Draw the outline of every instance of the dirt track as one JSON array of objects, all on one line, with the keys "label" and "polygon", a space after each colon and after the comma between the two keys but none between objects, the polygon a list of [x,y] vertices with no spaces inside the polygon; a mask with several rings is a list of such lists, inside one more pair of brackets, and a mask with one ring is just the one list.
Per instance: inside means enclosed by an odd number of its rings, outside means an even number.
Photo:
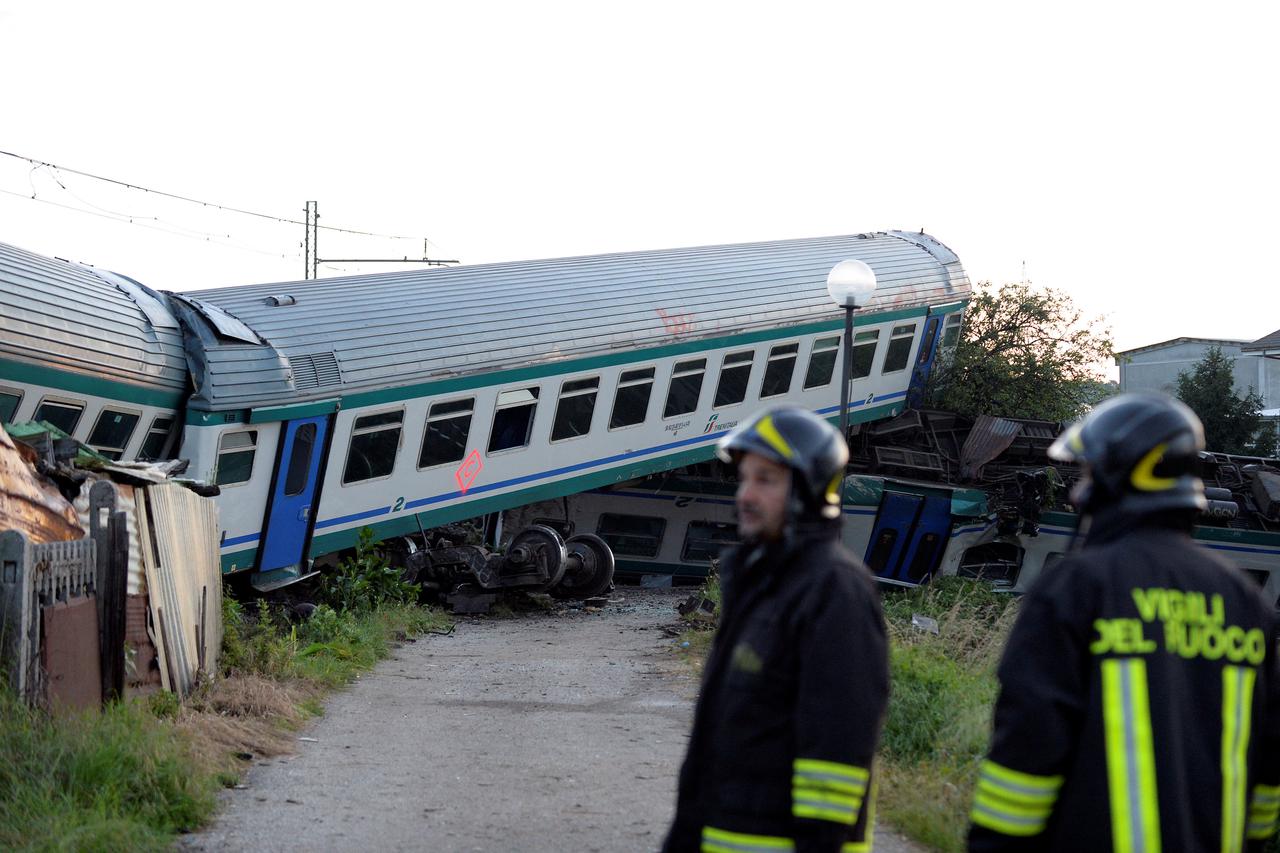
[{"label": "dirt track", "polygon": [[[595,613],[571,608],[559,614],[528,614],[509,618],[461,619],[453,636],[428,636],[399,648],[393,658],[328,701],[325,715],[301,733],[296,756],[254,764],[242,789],[225,792],[222,815],[210,830],[184,838],[181,848],[197,850],[248,850],[603,851],[653,851],[659,846],[673,809],[675,780],[684,750],[697,684],[672,650],[674,641],[661,630],[676,622],[674,607],[682,593],[622,587],[612,597],[625,599]],[[913,850],[882,834],[875,845],[877,852]]]}]

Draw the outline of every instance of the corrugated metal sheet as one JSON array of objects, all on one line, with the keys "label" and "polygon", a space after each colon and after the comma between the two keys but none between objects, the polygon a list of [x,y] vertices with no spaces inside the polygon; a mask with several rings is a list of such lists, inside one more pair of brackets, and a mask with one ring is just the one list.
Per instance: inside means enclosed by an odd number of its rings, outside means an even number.
[{"label": "corrugated metal sheet", "polygon": [[143,512],[136,513],[142,530],[143,554],[150,609],[159,635],[157,641],[164,688],[186,696],[202,671],[208,678],[217,671],[217,659],[222,640],[221,597],[221,574],[216,503],[175,484],[159,484],[141,489]]},{"label": "corrugated metal sheet", "polygon": [[960,477],[964,480],[975,480],[981,477],[983,467],[1006,451],[1023,431],[1024,425],[1020,422],[984,415],[976,420],[961,450],[960,461]]},{"label": "corrugated metal sheet", "polygon": [[[232,313],[265,338],[295,366],[290,390],[282,396],[278,378],[270,363],[258,374],[251,363],[264,349],[209,340],[207,359],[213,378],[207,400],[193,399],[193,407],[219,409],[291,403],[332,397],[334,386],[317,380],[320,361],[337,363],[325,376],[337,379],[344,393],[540,362],[840,317],[825,291],[826,276],[834,264],[849,257],[863,260],[877,273],[878,287],[870,312],[967,299],[971,287],[955,254],[927,234],[881,233],[422,270],[291,283],[275,283],[202,291],[198,298]],[[282,295],[293,296],[297,304],[276,305]]]},{"label": "corrugated metal sheet", "polygon": [[186,366],[180,331],[174,327],[155,328],[144,310],[123,287],[83,266],[48,258],[0,242],[0,357],[34,362],[105,379],[131,383],[166,391],[181,391],[186,385]]}]

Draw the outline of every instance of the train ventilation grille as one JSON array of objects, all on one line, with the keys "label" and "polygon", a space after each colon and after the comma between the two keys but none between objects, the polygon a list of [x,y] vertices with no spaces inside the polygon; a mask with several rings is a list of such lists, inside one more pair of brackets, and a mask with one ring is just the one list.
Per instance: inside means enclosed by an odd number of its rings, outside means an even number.
[{"label": "train ventilation grille", "polygon": [[342,385],[342,375],[335,355],[332,351],[294,356],[289,359],[295,388],[299,390],[338,385]]}]

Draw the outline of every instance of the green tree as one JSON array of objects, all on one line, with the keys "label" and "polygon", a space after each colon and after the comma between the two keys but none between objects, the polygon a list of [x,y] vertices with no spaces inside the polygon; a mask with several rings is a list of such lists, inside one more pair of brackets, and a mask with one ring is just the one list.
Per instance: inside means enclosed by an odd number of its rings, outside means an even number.
[{"label": "green tree", "polygon": [[1194,364],[1191,370],[1179,373],[1177,384],[1177,396],[1199,415],[1204,427],[1207,448],[1212,451],[1253,456],[1275,456],[1277,449],[1276,431],[1260,417],[1263,399],[1250,387],[1242,397],[1235,390],[1233,371],[1235,359],[1224,354],[1220,347],[1210,347],[1202,359]]},{"label": "green tree", "polygon": [[995,289],[986,282],[981,285],[966,310],[963,333],[951,357],[933,371],[928,399],[930,405],[968,416],[988,415],[1058,421],[1069,421],[1114,392],[1114,385],[1104,380],[1103,367],[1112,355],[1112,337],[1100,318],[1086,321],[1069,296],[1057,290],[1033,288],[1029,283],[1010,283]]}]

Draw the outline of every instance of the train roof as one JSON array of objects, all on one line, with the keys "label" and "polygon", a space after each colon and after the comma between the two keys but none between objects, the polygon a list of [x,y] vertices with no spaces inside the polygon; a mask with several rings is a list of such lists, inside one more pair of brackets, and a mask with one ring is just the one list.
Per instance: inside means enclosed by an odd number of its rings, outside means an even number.
[{"label": "train roof", "polygon": [[37,254],[0,242],[0,355],[4,376],[17,380],[52,367],[81,377],[88,382],[106,381],[127,384],[109,393],[125,398],[150,399],[157,393],[177,399],[187,386],[187,370],[181,330],[160,296],[124,276]]},{"label": "train roof", "polygon": [[878,288],[866,314],[967,300],[972,289],[955,253],[925,233],[878,232],[864,234],[455,267],[213,289],[177,295],[179,312],[204,314],[207,326],[242,321],[249,334],[223,334],[208,327],[198,338],[205,351],[192,364],[205,366],[190,406],[208,410],[291,405],[365,391],[560,360],[840,318],[824,286],[829,270],[842,259],[859,258],[876,272]]}]

